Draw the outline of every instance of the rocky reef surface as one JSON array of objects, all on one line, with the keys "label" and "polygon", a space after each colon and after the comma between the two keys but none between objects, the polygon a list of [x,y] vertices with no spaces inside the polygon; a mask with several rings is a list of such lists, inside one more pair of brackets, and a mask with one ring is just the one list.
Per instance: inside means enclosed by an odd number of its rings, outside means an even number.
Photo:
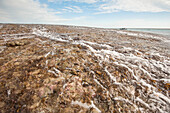
[{"label": "rocky reef surface", "polygon": [[46,25],[27,25],[1,24],[0,27],[0,113],[20,112],[24,113],[28,112],[53,113],[132,113],[152,113],[166,113],[170,112],[170,44],[168,38],[160,35],[146,33],[109,29],[68,26]]}]

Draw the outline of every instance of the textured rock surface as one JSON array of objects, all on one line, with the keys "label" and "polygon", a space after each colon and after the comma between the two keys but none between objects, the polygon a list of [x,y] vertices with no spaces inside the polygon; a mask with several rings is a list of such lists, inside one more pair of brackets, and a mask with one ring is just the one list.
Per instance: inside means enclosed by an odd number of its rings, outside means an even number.
[{"label": "textured rock surface", "polygon": [[141,113],[146,112],[161,112],[165,113],[170,111],[170,56],[169,52],[170,48],[166,45],[166,37],[150,34],[140,33],[136,32],[122,31],[111,29],[92,28],[65,26],[41,25],[7,25],[3,24],[0,30],[0,112],[4,113],[9,112],[41,112],[82,113],[86,112],[91,113],[108,112],[106,113],[121,112],[137,112]]}]

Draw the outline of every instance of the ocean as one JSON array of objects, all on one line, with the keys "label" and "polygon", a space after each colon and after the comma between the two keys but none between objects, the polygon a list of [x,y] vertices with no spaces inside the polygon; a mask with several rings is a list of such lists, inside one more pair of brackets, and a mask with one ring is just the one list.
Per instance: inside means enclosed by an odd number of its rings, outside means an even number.
[{"label": "ocean", "polygon": [[170,29],[160,29],[154,28],[156,29],[150,28],[127,28],[127,30],[134,31],[146,32],[150,33],[159,34],[167,36],[170,36]]}]

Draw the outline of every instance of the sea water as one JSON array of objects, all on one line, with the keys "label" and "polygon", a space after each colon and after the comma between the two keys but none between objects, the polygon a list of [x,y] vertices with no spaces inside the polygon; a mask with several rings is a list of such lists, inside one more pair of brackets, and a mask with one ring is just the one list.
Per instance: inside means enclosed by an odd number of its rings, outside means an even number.
[{"label": "sea water", "polygon": [[156,29],[152,28],[129,28],[126,30],[135,31],[146,32],[150,33],[159,34],[163,35],[170,36],[170,29],[158,29],[154,28]]}]

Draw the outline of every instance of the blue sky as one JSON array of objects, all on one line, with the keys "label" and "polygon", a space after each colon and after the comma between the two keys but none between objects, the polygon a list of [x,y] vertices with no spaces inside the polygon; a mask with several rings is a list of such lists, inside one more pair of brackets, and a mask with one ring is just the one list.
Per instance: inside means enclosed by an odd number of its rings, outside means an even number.
[{"label": "blue sky", "polygon": [[57,24],[87,26],[97,27],[118,28],[122,27],[151,28],[170,28],[170,0],[0,0],[0,23],[26,23],[49,24]]}]

